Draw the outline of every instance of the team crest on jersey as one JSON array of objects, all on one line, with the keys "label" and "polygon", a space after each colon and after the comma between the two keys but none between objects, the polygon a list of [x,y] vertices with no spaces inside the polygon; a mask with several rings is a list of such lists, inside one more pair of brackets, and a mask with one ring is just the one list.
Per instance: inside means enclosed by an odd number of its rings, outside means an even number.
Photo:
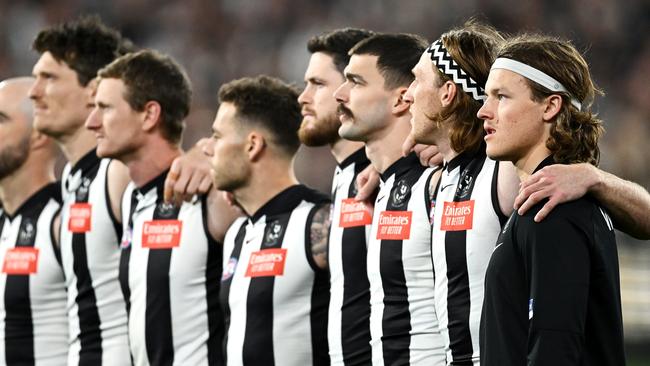
[{"label": "team crest on jersey", "polygon": [[177,207],[172,203],[164,202],[160,202],[157,206],[155,210],[158,217],[162,218],[160,219],[165,219],[177,216],[178,212],[181,209]]},{"label": "team crest on jersey", "polygon": [[90,179],[86,177],[85,176],[82,180],[81,184],[77,190],[76,193],[76,200],[79,201],[88,201],[89,188],[91,183]]},{"label": "team crest on jersey", "polygon": [[237,258],[231,257],[226,265],[223,270],[221,280],[222,282],[227,280],[231,278],[234,275],[238,262]]},{"label": "team crest on jersey", "polygon": [[394,207],[399,207],[403,206],[406,201],[407,201],[411,191],[410,187],[404,179],[399,181],[393,189],[392,194],[391,200]]},{"label": "team crest on jersey", "polygon": [[19,245],[31,246],[35,240],[36,231],[35,227],[33,223],[30,219],[25,218],[22,223],[20,233],[19,231],[18,241]]},{"label": "team crest on jersey", "polygon": [[130,247],[132,242],[132,230],[133,229],[129,228],[128,229],[124,231],[122,237],[120,245],[121,250],[122,249],[126,249]]},{"label": "team crest on jersey", "polygon": [[457,188],[456,195],[459,199],[467,198],[470,192],[473,185],[474,181],[473,177],[465,172]]},{"label": "team crest on jersey", "polygon": [[279,241],[282,236],[284,229],[282,225],[279,220],[275,220],[266,226],[264,238],[262,245],[265,246],[275,246],[279,244]]}]

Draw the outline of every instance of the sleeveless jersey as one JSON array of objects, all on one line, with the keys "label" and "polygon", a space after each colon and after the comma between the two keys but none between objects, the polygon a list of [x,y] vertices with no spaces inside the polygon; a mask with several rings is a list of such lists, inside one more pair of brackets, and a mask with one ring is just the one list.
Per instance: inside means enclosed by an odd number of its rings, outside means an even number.
[{"label": "sleeveless jersey", "polygon": [[329,300],[328,273],[318,268],[311,255],[310,228],[313,216],[317,210],[330,201],[324,196],[300,184],[288,188],[271,199],[251,217],[238,219],[229,229],[225,239],[224,260],[220,298],[225,315],[226,329],[225,345],[227,365],[292,366],[329,365],[327,341],[327,306]]},{"label": "sleeveless jersey", "polygon": [[72,167],[68,164],[64,169],[62,180],[63,204],[61,218],[61,254],[68,295],[68,313],[70,344],[69,365],[130,365],[126,321],[126,312],[118,281],[119,249],[119,239],[121,235],[121,229],[111,210],[107,187],[107,170],[111,160],[98,158],[93,149]]},{"label": "sleeveless jersey", "polygon": [[330,300],[328,322],[328,337],[331,365],[368,365],[371,361],[369,317],[370,313],[370,296],[366,265],[367,255],[367,240],[372,221],[372,213],[371,209],[353,199],[357,193],[356,180],[358,174],[369,165],[364,147],[347,158],[336,167],[332,189],[333,207],[331,220],[332,224],[329,239],[328,259],[330,272]]},{"label": "sleeveless jersey", "polygon": [[445,165],[431,203],[432,208],[431,221],[433,226],[432,251],[435,273],[435,291],[436,309],[441,333],[444,339],[448,363],[479,364],[479,333],[480,319],[483,300],[485,272],[502,224],[507,218],[501,214],[497,197],[496,185],[498,173],[498,163],[487,158],[484,151],[474,155],[460,154]]},{"label": "sleeveless jersey", "polygon": [[431,226],[429,222],[429,197],[428,184],[434,169],[422,167],[414,153],[398,160],[381,174],[381,187],[376,200],[368,253],[368,275],[371,287],[371,339],[373,365],[412,365],[433,366],[445,364],[444,347],[435,311],[433,270],[431,256]]},{"label": "sleeveless jersey", "polygon": [[0,293],[3,297],[0,303],[0,365],[63,365],[67,362],[68,350],[68,338],[66,308],[66,291],[59,250],[55,244],[53,222],[60,209],[60,191],[57,183],[52,183],[42,188],[23,203],[12,217],[0,210],[0,261],[2,268],[0,275]]},{"label": "sleeveless jersey", "polygon": [[207,227],[206,200],[204,196],[191,202],[185,202],[179,207],[164,203],[163,193],[166,171],[138,190],[132,182],[127,188],[123,197],[122,211],[124,235],[121,244],[122,252],[120,262],[120,283],[127,305],[131,355],[136,365],[222,365],[221,342],[223,335],[223,319],[218,301],[219,281],[221,273],[221,245],[210,237]]}]

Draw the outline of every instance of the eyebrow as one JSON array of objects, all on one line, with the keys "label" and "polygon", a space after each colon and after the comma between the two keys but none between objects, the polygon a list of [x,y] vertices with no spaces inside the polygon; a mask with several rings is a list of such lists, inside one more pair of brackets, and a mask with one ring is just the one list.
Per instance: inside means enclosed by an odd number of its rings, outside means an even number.
[{"label": "eyebrow", "polygon": [[345,78],[348,80],[357,80],[355,81],[364,83],[366,82],[364,78],[360,75],[352,73],[346,72],[345,73]]},{"label": "eyebrow", "polygon": [[110,106],[110,105],[100,101],[98,101],[95,103],[98,107],[103,108],[105,108]]},{"label": "eyebrow", "polygon": [[0,112],[0,119],[11,119],[8,117],[10,116],[5,113],[1,111]]}]

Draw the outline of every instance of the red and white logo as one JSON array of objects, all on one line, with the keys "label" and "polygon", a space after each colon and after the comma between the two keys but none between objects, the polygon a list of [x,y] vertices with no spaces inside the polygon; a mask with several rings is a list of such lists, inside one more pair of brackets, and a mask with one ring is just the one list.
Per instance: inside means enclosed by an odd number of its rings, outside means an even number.
[{"label": "red and white logo", "polygon": [[362,226],[368,225],[372,223],[372,210],[363,202],[350,198],[341,200],[341,208],[339,226],[343,228]]},{"label": "red and white logo", "polygon": [[91,204],[87,203],[75,203],[70,206],[69,213],[68,230],[74,233],[83,233],[87,232],[91,230],[91,224],[92,208]]},{"label": "red and white logo", "polygon": [[472,229],[473,224],[474,200],[468,200],[470,201],[454,202],[444,202],[443,214],[441,222],[441,230],[446,231],[459,231]]},{"label": "red and white logo", "polygon": [[405,240],[410,238],[410,232],[412,220],[412,211],[381,211],[378,223],[377,239],[384,240]]},{"label": "red and white logo", "polygon": [[37,267],[39,251],[38,248],[30,247],[18,247],[7,250],[4,260],[2,271],[7,274],[22,275],[27,275],[37,273]]},{"label": "red and white logo", "polygon": [[280,276],[284,274],[284,269],[287,251],[285,248],[274,248],[272,249],[266,249],[255,252],[252,253],[250,259],[245,275],[247,277],[261,277]]},{"label": "red and white logo", "polygon": [[155,220],[144,222],[142,233],[142,248],[159,249],[168,249],[179,246],[182,229],[182,221],[176,220]]}]

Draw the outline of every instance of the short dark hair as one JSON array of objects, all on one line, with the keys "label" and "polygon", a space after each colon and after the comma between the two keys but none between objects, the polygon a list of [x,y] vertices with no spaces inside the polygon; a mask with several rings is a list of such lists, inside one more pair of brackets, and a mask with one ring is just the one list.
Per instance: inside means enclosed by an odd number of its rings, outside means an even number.
[{"label": "short dark hair", "polygon": [[127,40],[123,39],[119,32],[107,26],[96,16],[82,16],[76,20],[63,23],[40,31],[32,43],[32,48],[41,54],[49,51],[58,62],[63,61],[77,73],[77,78],[80,85],[85,86],[96,77],[98,70],[108,64],[121,55],[132,50],[134,46]]},{"label": "short dark hair", "polygon": [[348,53],[352,47],[362,40],[376,34],[372,31],[356,28],[343,28],[327,32],[317,36],[312,37],[308,42],[307,48],[310,53],[322,52],[332,57],[334,63],[337,69],[342,73],[349,61],[350,56]]},{"label": "short dark hair", "polygon": [[420,36],[403,33],[394,34],[384,33],[378,33],[359,42],[349,51],[349,55],[367,55],[378,56],[377,66],[385,81],[384,85],[386,89],[394,89],[401,86],[408,87],[414,78],[411,69],[416,65],[427,46],[426,40]]},{"label": "short dark hair", "polygon": [[138,52],[125,55],[120,57],[104,68],[99,71],[99,78],[113,78],[122,80],[127,88],[124,97],[134,111],[143,111],[147,101],[157,101],[161,107],[161,132],[166,139],[173,143],[178,143],[181,139],[184,126],[184,119],[189,114],[192,91],[189,79],[181,66],[170,57],[151,50],[143,50]]},{"label": "short dark hair", "polygon": [[298,133],[302,118],[300,105],[297,101],[299,94],[298,89],[278,79],[264,75],[254,77],[247,77],[229,82],[221,86],[218,95],[220,103],[227,102],[234,104],[237,110],[237,116],[241,118],[248,123],[260,125],[269,131],[273,136],[273,143],[281,150],[292,156],[296,153],[300,145]]},{"label": "short dark hair", "polygon": [[[579,51],[574,47],[570,41],[550,36],[538,34],[522,34],[508,40],[499,50],[497,57],[509,58],[526,64],[545,73],[561,83],[569,92],[558,92],[552,91],[529,79],[524,78],[531,90],[531,99],[539,103],[545,98],[553,94],[561,95],[563,101],[561,109],[552,122],[550,134],[545,146],[551,151],[556,162],[565,164],[586,162],[598,166],[600,155],[598,142],[604,131],[601,120],[592,112],[591,107],[596,94],[603,94],[592,79],[588,64]],[[570,103],[571,97],[577,98],[582,104],[580,111]]]}]

